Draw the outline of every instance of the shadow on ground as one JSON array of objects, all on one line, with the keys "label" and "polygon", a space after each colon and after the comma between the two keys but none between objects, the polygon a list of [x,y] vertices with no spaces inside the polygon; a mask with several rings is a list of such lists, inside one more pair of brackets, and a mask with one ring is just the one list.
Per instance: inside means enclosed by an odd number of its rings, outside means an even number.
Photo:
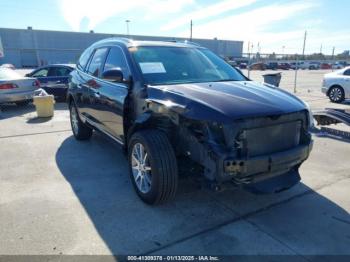
[{"label": "shadow on ground", "polygon": [[[0,120],[19,116],[23,116],[29,113],[32,113],[36,111],[35,106],[31,103],[27,105],[23,106],[19,106],[15,104],[10,103],[8,104],[0,104]],[[65,103],[56,103],[55,106],[55,110],[67,110],[67,104]],[[35,120],[34,117],[32,121],[28,121],[27,123],[38,123],[39,120]]]},{"label": "shadow on ground", "polygon": [[[134,192],[129,178],[127,162],[120,148],[108,139],[95,133],[90,142],[78,142],[72,137],[67,138],[61,145],[56,154],[56,162],[62,174],[69,183],[86,211],[100,236],[113,254],[120,255],[131,254],[162,253],[179,254],[184,253],[197,254],[201,252],[212,254],[309,254],[339,254],[347,252],[350,242],[350,216],[344,209],[305,185],[301,184],[290,190],[276,195],[256,196],[238,189],[217,193],[200,190],[195,180],[185,176],[180,179],[179,191],[175,201],[166,205],[151,207],[140,201]],[[237,223],[249,223],[255,230],[243,231]],[[256,241],[263,232],[268,232],[261,241]],[[276,241],[281,236],[285,239]],[[227,226],[232,229],[224,230]]]}]

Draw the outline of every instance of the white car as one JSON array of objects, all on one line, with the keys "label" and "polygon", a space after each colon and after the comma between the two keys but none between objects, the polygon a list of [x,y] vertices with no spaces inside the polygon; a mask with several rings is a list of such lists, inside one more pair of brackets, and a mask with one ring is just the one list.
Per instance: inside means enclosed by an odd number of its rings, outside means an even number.
[{"label": "white car", "polygon": [[346,99],[350,98],[350,67],[347,67],[343,69],[338,71],[326,74],[324,77],[322,88],[322,92],[326,94],[330,99],[331,101],[336,103],[340,103]]},{"label": "white car", "polygon": [[15,103],[20,106],[27,105],[32,98],[36,90],[40,87],[40,83],[37,79],[28,77],[24,77],[17,72],[11,69],[5,68],[0,68],[0,104],[5,103]]}]

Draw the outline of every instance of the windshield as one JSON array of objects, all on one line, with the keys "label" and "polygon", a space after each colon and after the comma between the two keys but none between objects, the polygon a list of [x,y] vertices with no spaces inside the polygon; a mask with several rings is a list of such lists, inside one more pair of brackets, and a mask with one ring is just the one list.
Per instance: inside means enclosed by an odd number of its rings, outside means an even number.
[{"label": "windshield", "polygon": [[23,78],[22,76],[15,71],[11,69],[5,68],[0,68],[0,79],[16,79]]},{"label": "windshield", "polygon": [[246,81],[247,79],[231,66],[222,59],[207,49],[199,48],[169,47],[150,46],[144,47],[132,47],[130,50],[143,75],[146,84],[159,85],[204,82],[231,81]]}]

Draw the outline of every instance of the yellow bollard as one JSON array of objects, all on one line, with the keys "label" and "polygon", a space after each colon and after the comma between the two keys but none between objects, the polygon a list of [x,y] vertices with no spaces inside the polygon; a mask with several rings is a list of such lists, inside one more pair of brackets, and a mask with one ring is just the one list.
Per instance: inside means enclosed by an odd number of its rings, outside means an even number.
[{"label": "yellow bollard", "polygon": [[54,97],[55,96],[49,95],[45,96],[34,96],[33,99],[33,103],[35,106],[38,117],[52,117],[54,114],[54,106],[55,102]]}]

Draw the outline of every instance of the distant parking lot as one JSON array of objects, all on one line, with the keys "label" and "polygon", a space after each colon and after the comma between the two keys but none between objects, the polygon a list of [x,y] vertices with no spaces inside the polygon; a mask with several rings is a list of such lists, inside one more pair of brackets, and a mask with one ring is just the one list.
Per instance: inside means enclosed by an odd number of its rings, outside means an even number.
[{"label": "distant parking lot", "polygon": [[[37,119],[32,105],[22,108],[11,105],[3,106],[0,115],[0,254],[41,254],[118,254],[156,254],[175,255],[179,254],[244,255],[297,255],[303,260],[312,260],[314,255],[350,255],[350,162],[350,141],[324,136],[314,136],[314,149],[309,160],[301,168],[302,183],[288,191],[272,195],[253,195],[238,188],[218,193],[199,189],[196,178],[183,173],[180,180],[179,191],[175,202],[151,208],[139,200],[132,188],[126,160],[119,146],[96,132],[90,142],[78,142],[72,136],[67,108],[64,103],[57,103],[54,117],[50,119]],[[333,105],[320,91],[323,75],[329,71],[320,70],[314,71],[298,71],[297,96],[308,102],[314,110],[330,107],[349,108],[350,101]],[[294,87],[294,71],[282,71],[281,87],[291,91]],[[251,79],[262,82],[262,75],[270,71],[251,71]],[[282,259],[271,257],[275,262]],[[327,261],[332,259],[323,257]]]}]

